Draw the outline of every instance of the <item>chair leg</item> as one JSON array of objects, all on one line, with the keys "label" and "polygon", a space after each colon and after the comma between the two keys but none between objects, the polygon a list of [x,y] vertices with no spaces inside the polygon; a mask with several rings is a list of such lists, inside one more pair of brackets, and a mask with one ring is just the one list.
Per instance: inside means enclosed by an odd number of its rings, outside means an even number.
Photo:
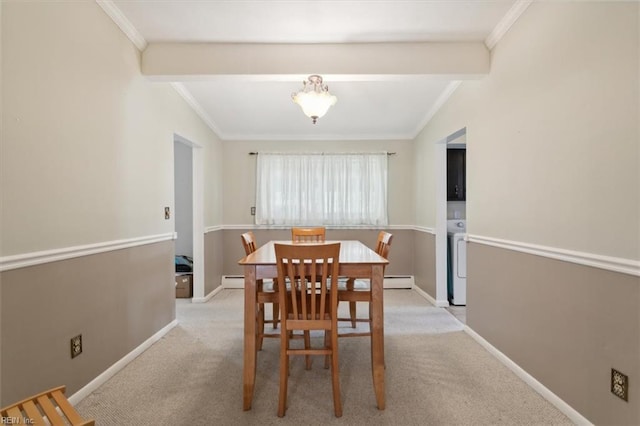
[{"label": "chair leg", "polygon": [[[304,345],[305,349],[310,349],[311,345],[310,344],[310,331],[306,330],[304,332]],[[310,371],[312,364],[312,360],[311,355],[305,355],[306,369]]]},{"label": "chair leg", "polygon": [[331,355],[332,365],[331,369],[332,379],[332,384],[334,404],[334,411],[336,417],[342,417],[342,410],[339,374],[338,351],[338,341],[337,334],[334,329],[331,334],[331,345],[332,351]]},{"label": "chair leg", "polygon": [[[324,332],[324,343],[327,348],[331,347],[330,333],[326,330]],[[325,361],[324,368],[329,370],[330,366],[331,360],[331,355],[325,355]]]},{"label": "chair leg", "polygon": [[352,326],[352,328],[356,328],[356,302],[351,301],[349,304],[350,317]]},{"label": "chair leg", "polygon": [[[272,304],[273,310],[273,329],[277,329],[279,323],[280,313],[280,306],[276,298],[276,301]],[[274,279],[273,284],[273,290],[277,292],[278,290],[279,292],[279,287],[277,279]]]},{"label": "chair leg", "polygon": [[278,327],[280,312],[279,307],[279,303],[273,303],[273,329],[277,329]]},{"label": "chair leg", "polygon": [[287,350],[289,346],[289,331],[282,333],[281,338],[280,361],[280,387],[279,392],[278,417],[283,417],[286,411],[289,368],[289,355],[287,355]]},{"label": "chair leg", "polygon": [[[350,300],[349,305],[350,318],[351,320],[352,328],[356,328],[356,302]],[[355,283],[355,279],[351,278],[347,281],[346,285],[347,291],[353,292],[354,290]]]}]

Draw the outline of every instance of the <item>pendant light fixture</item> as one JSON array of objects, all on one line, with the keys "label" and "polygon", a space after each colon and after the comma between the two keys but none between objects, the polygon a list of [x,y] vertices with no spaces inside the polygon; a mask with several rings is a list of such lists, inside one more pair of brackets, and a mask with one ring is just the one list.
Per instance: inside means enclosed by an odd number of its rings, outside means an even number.
[{"label": "pendant light fixture", "polygon": [[303,81],[303,88],[298,92],[292,94],[292,100],[301,107],[305,115],[312,119],[313,124],[316,124],[318,118],[323,117],[331,106],[335,104],[337,100],[336,96],[330,94],[328,90],[328,86],[324,85],[322,77],[318,75],[310,75],[307,81]]}]

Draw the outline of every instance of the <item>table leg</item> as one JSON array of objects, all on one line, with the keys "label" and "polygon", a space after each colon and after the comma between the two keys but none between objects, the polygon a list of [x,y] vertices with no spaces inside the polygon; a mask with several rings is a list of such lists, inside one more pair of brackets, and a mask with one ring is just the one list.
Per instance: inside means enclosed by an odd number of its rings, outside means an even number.
[{"label": "table leg", "polygon": [[243,409],[247,410],[251,409],[253,395],[256,375],[256,309],[257,305],[256,294],[256,269],[255,265],[247,265],[244,269],[245,276],[244,289],[244,345],[243,368]]},{"label": "table leg", "polygon": [[371,288],[371,329],[372,333],[371,340],[371,349],[372,371],[374,387],[378,409],[385,410],[385,389],[384,332],[383,297],[383,265],[372,265]]}]

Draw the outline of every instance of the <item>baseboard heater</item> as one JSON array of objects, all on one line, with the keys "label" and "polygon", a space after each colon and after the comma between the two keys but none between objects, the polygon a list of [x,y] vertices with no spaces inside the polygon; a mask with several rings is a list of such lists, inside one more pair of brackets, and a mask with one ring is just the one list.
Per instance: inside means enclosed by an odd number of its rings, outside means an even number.
[{"label": "baseboard heater", "polygon": [[227,276],[222,276],[222,287],[228,289],[244,289],[244,276],[238,275],[229,275]]},{"label": "baseboard heater", "polygon": [[[403,276],[384,276],[384,289],[411,289],[414,285],[414,276],[405,275]],[[244,276],[238,275],[227,275],[222,277],[222,287],[228,289],[240,289],[244,288]]]},{"label": "baseboard heater", "polygon": [[386,289],[412,289],[414,285],[414,276],[410,276],[406,275],[407,276],[385,276],[383,286]]}]

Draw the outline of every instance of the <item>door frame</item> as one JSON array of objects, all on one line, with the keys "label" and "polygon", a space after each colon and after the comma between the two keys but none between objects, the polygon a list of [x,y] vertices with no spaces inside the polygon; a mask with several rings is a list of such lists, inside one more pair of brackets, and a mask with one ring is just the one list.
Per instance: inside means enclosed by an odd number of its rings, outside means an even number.
[{"label": "door frame", "polygon": [[174,142],[179,142],[192,148],[192,236],[193,252],[193,291],[192,300],[202,300],[204,297],[205,286],[204,267],[204,153],[201,145],[186,138],[174,132]]},{"label": "door frame", "polygon": [[436,245],[435,249],[436,257],[435,261],[436,267],[436,293],[435,298],[437,307],[448,307],[447,282],[448,275],[447,260],[447,148],[449,143],[465,136],[468,128],[464,127],[444,138],[435,142],[435,155],[436,193],[436,236],[435,234]]}]

